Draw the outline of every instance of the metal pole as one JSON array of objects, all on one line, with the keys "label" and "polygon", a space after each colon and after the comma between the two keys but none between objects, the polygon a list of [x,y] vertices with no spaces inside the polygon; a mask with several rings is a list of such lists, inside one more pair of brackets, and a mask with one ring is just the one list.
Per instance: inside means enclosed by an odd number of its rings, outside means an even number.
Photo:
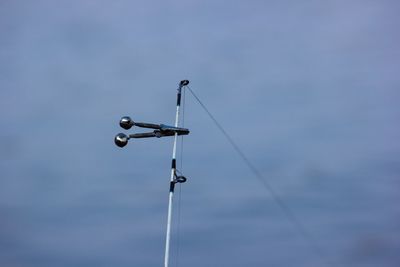
[{"label": "metal pole", "polygon": [[[168,209],[167,224],[166,239],[165,252],[164,267],[168,267],[169,263],[170,240],[171,227],[172,213],[172,206],[174,190],[176,181],[175,182],[176,162],[176,150],[178,134],[179,133],[175,132],[173,149],[172,158],[171,172],[170,181],[169,200]],[[181,91],[183,86],[186,85],[184,81],[181,81],[179,85],[177,96],[176,116],[175,119],[175,127],[178,127],[179,119],[179,114],[181,98]]]}]

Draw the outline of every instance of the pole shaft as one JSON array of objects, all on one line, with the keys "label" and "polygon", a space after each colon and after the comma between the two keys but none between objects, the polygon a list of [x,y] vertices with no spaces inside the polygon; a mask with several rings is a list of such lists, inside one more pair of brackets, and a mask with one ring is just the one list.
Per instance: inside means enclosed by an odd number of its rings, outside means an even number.
[{"label": "pole shaft", "polygon": [[[176,151],[178,134],[176,131],[174,135],[174,140],[172,158],[171,172],[170,181],[169,202],[168,207],[167,226],[166,237],[165,253],[164,264],[165,267],[168,267],[169,263],[170,240],[171,231],[172,211],[172,207],[173,199],[175,184],[174,177],[176,169]],[[182,85],[180,85],[178,89],[177,100],[176,112],[175,123],[175,127],[178,127],[179,121],[179,114],[181,98],[181,93]]]}]

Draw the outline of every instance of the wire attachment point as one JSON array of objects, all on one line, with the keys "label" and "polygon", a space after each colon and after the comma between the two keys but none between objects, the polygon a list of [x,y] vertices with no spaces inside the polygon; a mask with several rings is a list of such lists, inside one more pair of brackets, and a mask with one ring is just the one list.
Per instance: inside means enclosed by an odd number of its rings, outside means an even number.
[{"label": "wire attachment point", "polygon": [[175,178],[175,183],[185,183],[187,180],[187,178],[183,176],[178,176],[176,177]]},{"label": "wire attachment point", "polygon": [[189,84],[189,80],[183,80],[180,82],[180,86],[187,86]]},{"label": "wire attachment point", "polygon": [[177,175],[177,172],[181,173],[177,170],[175,170],[174,177],[174,178],[173,182],[176,183],[184,183],[188,180],[187,179],[185,176],[181,175]]}]

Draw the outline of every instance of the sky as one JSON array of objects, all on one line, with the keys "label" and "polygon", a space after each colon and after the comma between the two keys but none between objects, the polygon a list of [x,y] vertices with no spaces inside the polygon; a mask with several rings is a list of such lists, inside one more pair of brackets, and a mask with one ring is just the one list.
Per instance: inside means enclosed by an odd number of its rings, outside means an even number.
[{"label": "sky", "polygon": [[381,266],[394,267],[400,265],[400,211],[398,207],[400,178],[400,109],[398,103],[400,99],[399,5],[397,1],[217,1],[88,1],[22,1],[0,0],[0,267],[163,266],[172,138],[133,140],[122,150],[113,144],[115,134],[125,131],[118,126],[119,118],[128,114],[135,121],[174,124],[177,85],[181,79],[188,79],[192,88],[298,219],[322,253],[322,257],[288,218],[263,185],[250,171],[191,95],[186,91],[184,126],[190,129],[190,135],[184,138],[183,154],[178,153],[178,167],[189,180],[177,188],[174,203],[171,266],[347,266],[364,267]]}]

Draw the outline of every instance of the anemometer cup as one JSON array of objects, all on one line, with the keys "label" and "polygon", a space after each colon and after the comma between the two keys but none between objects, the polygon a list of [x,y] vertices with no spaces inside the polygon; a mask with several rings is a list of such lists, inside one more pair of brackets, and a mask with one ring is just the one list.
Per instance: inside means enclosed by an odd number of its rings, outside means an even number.
[{"label": "anemometer cup", "polygon": [[119,124],[121,128],[122,126],[122,128],[127,130],[131,128],[135,125],[134,121],[128,116],[125,116],[121,118]]},{"label": "anemometer cup", "polygon": [[114,141],[117,146],[122,148],[123,147],[127,145],[128,143],[129,137],[126,135],[122,133],[120,133],[115,136]]}]

